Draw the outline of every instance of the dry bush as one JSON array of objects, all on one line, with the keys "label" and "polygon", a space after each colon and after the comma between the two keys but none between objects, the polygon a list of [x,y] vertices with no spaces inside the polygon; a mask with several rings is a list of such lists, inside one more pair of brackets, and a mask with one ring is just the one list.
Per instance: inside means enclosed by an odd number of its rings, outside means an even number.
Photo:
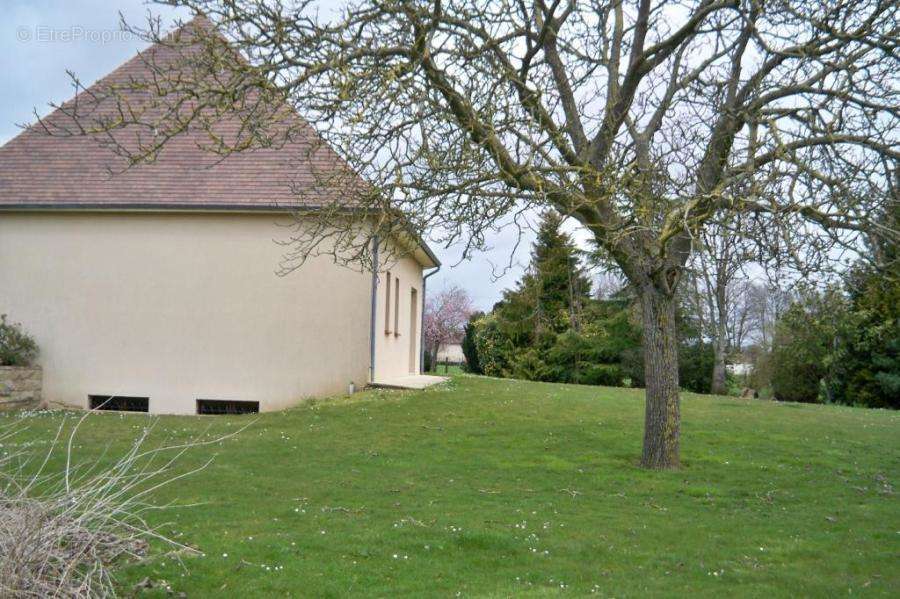
[{"label": "dry bush", "polygon": [[[67,434],[65,417],[46,451],[35,452],[26,444],[16,444],[16,439],[28,426],[28,415],[0,427],[0,518],[0,597],[108,597],[117,595],[110,568],[121,559],[146,559],[150,541],[155,539],[168,549],[164,553],[177,556],[197,551],[166,536],[145,520],[148,511],[172,507],[154,505],[150,499],[154,491],[206,468],[211,458],[198,467],[177,474],[172,467],[188,450],[220,442],[239,433],[245,426],[230,434],[205,440],[194,437],[185,442],[149,447],[148,440],[158,421],[151,419],[123,456],[111,461],[99,459],[76,464],[74,450],[78,431],[88,417],[104,417],[88,412],[79,418]],[[64,468],[53,471],[50,466],[55,455],[64,458]]]}]

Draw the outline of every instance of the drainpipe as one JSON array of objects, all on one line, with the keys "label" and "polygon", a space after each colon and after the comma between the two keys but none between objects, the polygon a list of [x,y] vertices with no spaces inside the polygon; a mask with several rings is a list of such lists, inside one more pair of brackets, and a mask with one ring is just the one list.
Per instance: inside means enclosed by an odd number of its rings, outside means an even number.
[{"label": "drainpipe", "polygon": [[374,383],[375,364],[376,354],[376,312],[379,258],[379,239],[377,235],[373,239],[373,259],[371,291],[370,337],[370,366],[369,379],[370,383]]},{"label": "drainpipe", "polygon": [[437,273],[440,269],[440,265],[437,265],[434,269],[423,277],[422,282],[422,302],[421,315],[420,338],[420,356],[419,373],[424,374],[423,367],[424,369],[424,354],[425,350],[424,339],[424,319],[426,296],[426,289],[427,279],[431,276]]}]

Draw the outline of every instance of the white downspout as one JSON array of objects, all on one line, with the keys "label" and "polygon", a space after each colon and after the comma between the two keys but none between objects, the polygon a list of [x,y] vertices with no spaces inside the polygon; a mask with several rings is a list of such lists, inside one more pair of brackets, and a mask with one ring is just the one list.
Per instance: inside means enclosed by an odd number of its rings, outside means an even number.
[{"label": "white downspout", "polygon": [[424,374],[424,354],[425,350],[424,341],[424,317],[425,313],[426,291],[427,279],[438,272],[441,268],[439,264],[429,273],[423,276],[422,283],[422,300],[421,315],[420,338],[420,352],[419,375]]}]

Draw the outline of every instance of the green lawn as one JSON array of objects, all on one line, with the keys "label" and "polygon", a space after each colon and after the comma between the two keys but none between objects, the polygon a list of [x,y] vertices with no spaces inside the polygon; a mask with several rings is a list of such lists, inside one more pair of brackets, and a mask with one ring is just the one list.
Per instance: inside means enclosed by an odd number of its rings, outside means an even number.
[{"label": "green lawn", "polygon": [[[818,596],[897,595],[900,590],[900,507],[896,487],[900,474],[900,413],[849,408],[790,404],[686,395],[683,404],[683,468],[676,472],[647,472],[637,468],[643,418],[642,392],[634,390],[571,386],[458,376],[443,387],[422,392],[374,392],[260,416],[248,430],[218,446],[196,449],[179,467],[194,467],[215,453],[215,461],[207,469],[157,494],[157,502],[203,503],[153,514],[156,522],[171,522],[161,529],[202,550],[206,556],[131,565],[121,570],[123,589],[148,576],[192,597],[397,595],[490,597],[599,594],[603,596]],[[108,447],[122,449],[147,421],[147,416],[91,415],[77,445],[79,459],[90,460]],[[154,438],[217,434],[249,421],[246,417],[163,417]],[[63,415],[37,416],[28,433],[40,448]]]},{"label": "green lawn", "polygon": [[433,370],[426,374],[439,376],[454,375],[464,374],[462,366],[455,364],[447,364],[441,363]]}]

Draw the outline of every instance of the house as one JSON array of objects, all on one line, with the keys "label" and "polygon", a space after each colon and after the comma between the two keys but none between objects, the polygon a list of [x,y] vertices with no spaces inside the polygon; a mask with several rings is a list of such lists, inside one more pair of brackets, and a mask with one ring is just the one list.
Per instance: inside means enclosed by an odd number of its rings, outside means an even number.
[{"label": "house", "polygon": [[[310,179],[313,169],[348,168],[332,149],[322,144],[312,127],[304,123],[306,134],[279,148],[267,148],[217,157],[198,147],[204,142],[191,130],[172,140],[156,161],[111,175],[121,158],[89,136],[48,136],[32,126],[0,148],[0,309],[37,338],[44,375],[43,394],[49,400],[83,408],[98,407],[178,414],[282,409],[310,396],[336,394],[371,383],[403,384],[403,379],[421,372],[421,317],[425,291],[425,270],[438,268],[440,263],[424,242],[415,238],[372,240],[375,247],[405,250],[374,272],[337,265],[330,256],[313,257],[286,277],[274,274],[285,249],[276,243],[292,233],[281,224],[305,226],[302,214],[314,214],[318,206],[312,193],[296,194],[296,184]],[[151,56],[156,65],[171,59],[168,48],[154,45],[97,82],[94,87],[141,79]],[[57,111],[45,118],[48,124],[67,117]],[[76,98],[91,98],[91,88]],[[185,27],[205,26],[200,19]]]},{"label": "house", "polygon": [[750,375],[753,371],[753,364],[748,362],[740,362],[738,363],[730,363],[726,364],[726,368],[727,372],[733,375],[737,376],[741,376],[745,377]]},{"label": "house", "polygon": [[455,338],[440,344],[437,352],[436,359],[437,364],[449,363],[452,364],[463,364],[466,360],[462,348],[462,338]]}]

